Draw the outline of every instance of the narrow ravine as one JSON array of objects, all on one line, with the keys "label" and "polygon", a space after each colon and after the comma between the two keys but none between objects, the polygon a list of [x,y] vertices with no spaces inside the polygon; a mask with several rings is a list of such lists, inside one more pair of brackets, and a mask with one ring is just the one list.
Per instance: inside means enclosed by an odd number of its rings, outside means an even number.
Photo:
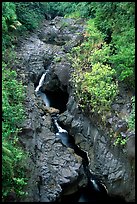
[{"label": "narrow ravine", "polygon": [[[75,142],[74,138],[70,135],[69,135],[68,131],[61,127],[58,120],[59,114],[53,114],[55,115],[51,116],[52,120],[52,124],[54,128],[54,130],[53,130],[57,138],[59,138],[61,143],[67,148],[69,147],[69,148],[73,149],[76,154],[82,158],[82,164],[88,181],[86,186],[81,188],[76,192],[73,194],[71,194],[68,196],[62,194],[61,197],[55,202],[64,202],[69,200],[73,202],[84,202],[103,201],[108,201],[112,200],[110,196],[108,196],[108,194],[106,186],[98,179],[96,175],[92,173],[89,169],[89,160],[86,152],[80,149],[75,143]],[[35,90],[36,94],[41,97],[47,107],[50,107],[51,102],[49,97],[44,93],[41,90],[44,80],[46,76],[47,72],[45,72],[41,77],[38,85]],[[58,106],[58,100],[57,100],[52,103],[54,108],[57,108]],[[66,102],[61,98],[64,103]],[[120,201],[119,198],[118,201]]]},{"label": "narrow ravine", "polygon": [[[99,193],[99,195],[105,197],[107,194],[107,190],[105,186],[99,182],[99,181],[89,170],[88,166],[89,162],[88,159],[87,154],[76,145],[73,137],[69,135],[67,131],[60,126],[58,122],[58,118],[56,117],[52,117],[55,129],[56,135],[59,139],[60,138],[62,143],[67,147],[74,149],[74,152],[78,155],[82,157],[82,161],[86,176],[87,176],[88,180],[88,185],[81,191],[80,196],[78,202],[79,202],[82,198],[83,202],[90,201],[93,199],[93,193]],[[88,195],[87,196],[84,192],[84,191],[86,188],[92,193]],[[102,199],[102,197],[99,198]]]},{"label": "narrow ravine", "polygon": [[60,113],[64,112],[66,109],[66,104],[68,100],[68,93],[64,92],[61,90],[56,91],[56,93],[54,90],[54,93],[50,91],[42,91],[41,89],[44,82],[44,80],[48,72],[48,70],[46,70],[46,72],[42,74],[41,78],[40,79],[39,83],[35,90],[36,95],[41,97],[43,101],[47,107],[52,107],[56,108],[60,110]]},{"label": "narrow ravine", "polygon": [[85,174],[88,180],[88,182],[86,186],[81,188],[78,192],[77,192],[72,195],[66,196],[62,196],[62,198],[58,201],[60,202],[64,202],[69,200],[73,202],[88,202],[109,201],[118,201],[121,203],[125,203],[123,202],[125,201],[118,197],[118,198],[115,197],[113,198],[108,195],[107,189],[105,185],[98,179],[98,177],[89,170],[89,162],[88,158],[87,153],[80,149],[75,143],[74,138],[70,135],[69,135],[67,131],[60,126],[58,122],[58,116],[54,117],[52,117],[52,118],[54,125],[56,136],[61,139],[61,142],[67,147],[74,149],[74,152],[78,155],[82,157],[82,163],[84,168]]}]

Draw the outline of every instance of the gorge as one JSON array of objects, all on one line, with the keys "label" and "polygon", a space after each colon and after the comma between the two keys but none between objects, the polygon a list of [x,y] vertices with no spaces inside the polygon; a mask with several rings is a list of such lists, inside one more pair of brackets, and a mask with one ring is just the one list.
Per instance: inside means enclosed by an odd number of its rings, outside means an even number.
[{"label": "gorge", "polygon": [[[98,118],[93,118],[89,115],[84,115],[79,108],[74,98],[70,81],[71,71],[71,64],[67,59],[66,54],[74,47],[82,43],[85,24],[83,19],[77,20],[60,17],[56,17],[51,20],[45,20],[41,28],[21,41],[17,49],[17,63],[16,67],[19,79],[21,79],[26,89],[27,96],[25,102],[27,119],[22,126],[22,130],[20,133],[20,140],[25,149],[29,152],[31,156],[28,162],[28,167],[29,181],[26,190],[28,194],[25,199],[26,202],[62,202],[67,200],[71,201],[82,202],[96,201],[96,199],[107,201],[134,202],[135,187],[134,166],[134,152],[129,151],[134,148],[134,142],[131,148],[126,147],[122,149],[111,145],[111,138],[106,137],[105,130],[103,132],[94,122]],[[129,102],[129,98],[123,95],[120,102],[120,111],[128,113],[127,106]],[[122,119],[114,116],[109,119],[109,125],[118,125]],[[129,139],[128,145],[134,141],[134,134],[133,133]],[[103,189],[98,191],[98,187]]]},{"label": "gorge", "polygon": [[[119,198],[118,199],[114,198],[113,199],[107,195],[107,190],[104,184],[101,183],[97,177],[97,176],[90,172],[89,167],[88,169],[89,162],[87,154],[83,151],[76,145],[73,137],[68,134],[68,132],[59,125],[58,120],[59,114],[57,113],[58,114],[51,115],[55,133],[57,138],[59,138],[61,143],[65,146],[70,148],[74,150],[74,152],[82,158],[82,163],[85,174],[87,178],[87,184],[86,186],[79,189],[73,194],[68,195],[66,196],[62,195],[62,197],[58,199],[57,203],[58,202],[63,202],[68,201],[69,198],[71,202],[89,202],[107,201],[122,201],[120,202],[124,203],[124,198],[123,200]],[[48,96],[40,91],[40,89],[44,83],[44,78],[46,77],[46,73],[44,73],[41,77],[38,85],[35,90],[36,93],[40,93],[39,94],[47,107],[50,107],[49,103],[50,104],[52,104]],[[57,98],[54,98],[54,103],[52,107],[56,108],[57,105],[58,107],[58,102]],[[64,100],[63,99],[60,94],[56,96],[59,97],[61,97],[61,101],[65,104],[66,101]],[[53,95],[55,94],[53,93],[52,93]]]}]

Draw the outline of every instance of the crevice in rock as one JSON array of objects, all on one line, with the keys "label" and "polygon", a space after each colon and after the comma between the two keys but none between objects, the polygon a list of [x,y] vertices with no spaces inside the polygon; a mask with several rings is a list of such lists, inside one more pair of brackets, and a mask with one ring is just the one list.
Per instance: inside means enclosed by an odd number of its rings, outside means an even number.
[{"label": "crevice in rock", "polygon": [[[98,177],[92,173],[91,172],[89,169],[89,162],[88,158],[87,153],[79,148],[75,143],[75,142],[74,138],[70,135],[68,133],[64,128],[63,130],[57,121],[58,116],[52,116],[52,120],[54,128],[54,131],[57,137],[59,137],[61,141],[65,146],[73,149],[76,154],[82,158],[82,161],[83,169],[85,173],[85,179],[87,179],[87,184],[84,186],[78,186],[79,182],[78,181],[73,183],[70,183],[66,185],[62,185],[62,190],[63,188],[61,195],[57,200],[56,202],[63,202],[67,201],[78,202],[83,202],[104,201],[113,201],[113,199],[107,194],[107,190],[104,184],[100,181]],[[119,201],[122,203],[125,203],[124,199],[120,197],[114,197],[114,200]],[[75,192],[72,193],[72,190],[74,187],[75,191]]]}]

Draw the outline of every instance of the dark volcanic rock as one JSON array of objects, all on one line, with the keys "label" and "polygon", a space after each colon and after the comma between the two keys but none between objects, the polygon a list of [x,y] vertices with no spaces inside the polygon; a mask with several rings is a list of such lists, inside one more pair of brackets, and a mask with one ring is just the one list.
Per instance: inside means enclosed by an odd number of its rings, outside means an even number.
[{"label": "dark volcanic rock", "polygon": [[[88,156],[90,161],[90,169],[96,174],[97,174],[107,187],[109,195],[115,196],[119,196],[124,197],[126,201],[130,202],[134,202],[135,194],[135,169],[134,171],[135,165],[135,138],[133,133],[127,131],[127,123],[125,120],[115,116],[109,118],[108,120],[111,126],[114,127],[116,132],[123,134],[125,134],[125,137],[129,137],[126,147],[114,146],[113,141],[105,132],[101,131],[101,129],[96,127],[93,123],[89,116],[84,116],[80,111],[74,99],[71,94],[67,107],[67,111],[66,111],[60,115],[60,122],[64,124],[72,135],[75,137],[75,141],[83,150],[88,152]],[[121,112],[123,110],[121,107]]]},{"label": "dark volcanic rock", "polygon": [[[78,186],[87,184],[84,174],[81,157],[77,156],[72,150],[64,146],[51,130],[51,115],[59,112],[58,110],[51,107],[45,108],[42,100],[33,93],[36,86],[37,86],[42,75],[47,69],[49,70],[44,80],[44,83],[41,90],[47,90],[54,91],[60,89],[65,90],[68,85],[70,66],[65,56],[65,52],[60,48],[66,43],[77,37],[77,31],[78,27],[75,27],[75,33],[70,32],[71,23],[75,24],[75,21],[70,19],[67,23],[67,28],[64,23],[60,21],[64,18],[57,17],[51,21],[46,21],[41,30],[24,39],[17,50],[17,57],[18,61],[16,67],[17,67],[18,77],[26,86],[26,94],[27,96],[25,104],[26,108],[26,121],[21,125],[22,129],[19,136],[20,137],[20,141],[30,156],[28,160],[28,172],[29,177],[28,184],[26,188],[27,196],[23,201],[30,202],[53,202],[62,194],[62,186],[68,194],[70,191],[68,185],[73,186],[73,192],[77,190]],[[59,56],[62,60],[57,60]],[[79,178],[83,179],[78,182]]]},{"label": "dark volcanic rock", "polygon": [[[84,175],[82,164],[82,159],[78,156],[70,149],[63,146],[50,129],[51,125],[51,116],[47,113],[45,117],[41,117],[41,113],[36,105],[37,103],[37,99],[34,94],[34,88],[31,82],[27,87],[26,91],[27,93],[26,108],[27,118],[22,126],[22,131],[20,134],[20,140],[27,152],[28,151],[30,155],[30,159],[28,160],[28,164],[29,178],[28,185],[25,190],[28,192],[28,196],[22,201],[31,202],[51,202],[55,201],[59,197],[62,192],[62,186],[75,183],[80,176]],[[86,181],[83,180],[85,184]]]}]

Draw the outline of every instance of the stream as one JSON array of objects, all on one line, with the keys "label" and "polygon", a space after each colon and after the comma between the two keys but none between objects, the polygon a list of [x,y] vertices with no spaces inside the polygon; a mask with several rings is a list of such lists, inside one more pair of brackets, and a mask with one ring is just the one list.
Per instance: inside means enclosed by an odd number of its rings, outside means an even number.
[{"label": "stream", "polygon": [[[111,201],[109,202],[116,201],[123,201],[118,198],[113,198],[108,195],[106,186],[98,179],[96,175],[92,173],[89,169],[89,160],[86,152],[80,149],[75,143],[74,137],[70,136],[68,132],[68,131],[61,127],[61,125],[58,120],[59,114],[54,114],[56,115],[51,116],[52,120],[53,130],[57,138],[59,138],[61,143],[65,146],[70,148],[73,149],[76,154],[82,158],[82,164],[88,181],[86,186],[85,187],[81,187],[78,191],[72,194],[68,195],[61,195],[61,198],[55,202],[86,202]],[[60,91],[59,93],[55,93],[45,92],[42,91],[42,86],[44,82],[44,80],[48,71],[44,72],[41,77],[38,85],[35,90],[36,95],[41,97],[47,107],[52,107],[60,109],[60,113],[64,112],[66,110],[67,96]]]}]

